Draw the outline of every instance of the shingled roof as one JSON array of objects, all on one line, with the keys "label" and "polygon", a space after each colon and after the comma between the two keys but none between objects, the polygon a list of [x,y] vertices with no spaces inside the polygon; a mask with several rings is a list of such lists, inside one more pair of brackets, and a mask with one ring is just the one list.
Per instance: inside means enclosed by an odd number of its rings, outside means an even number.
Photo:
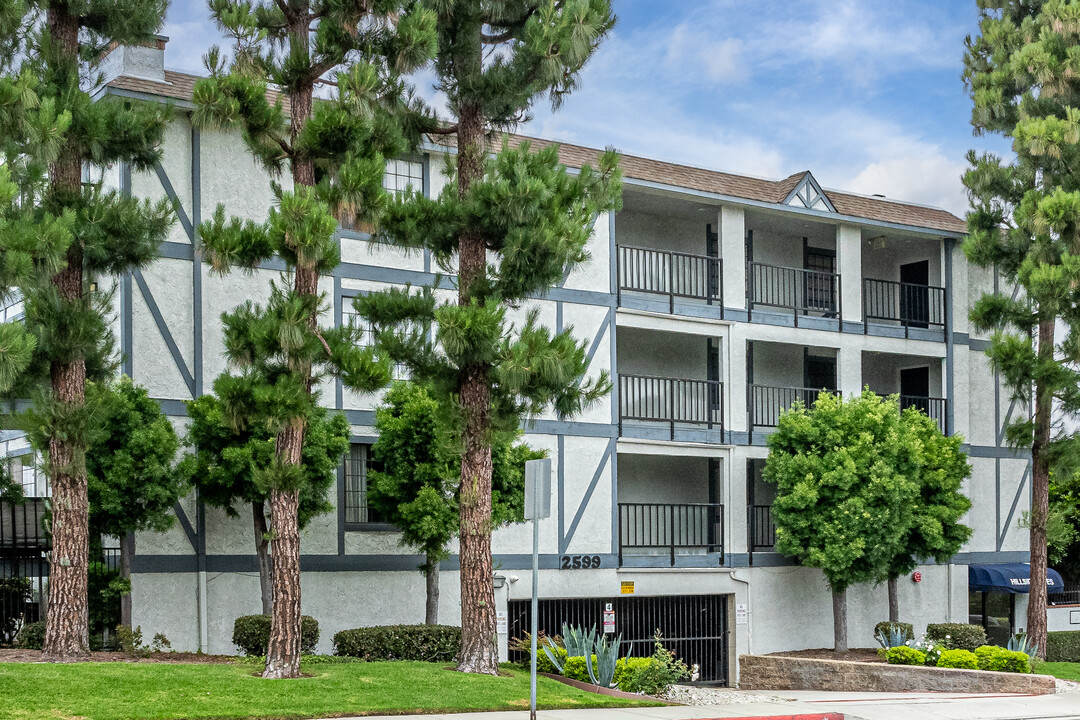
[{"label": "shingled roof", "polygon": [[[781,204],[807,173],[803,171],[781,180],[771,180],[722,172],[623,154],[620,163],[624,176],[633,179],[765,203]],[[861,219],[905,225],[956,235],[966,235],[966,222],[946,210],[886,199],[830,190],[824,193],[840,215]],[[165,83],[122,75],[109,82],[108,87],[125,91],[191,102],[194,85],[200,76],[165,70]],[[593,148],[513,134],[508,140],[513,147],[527,140],[534,148],[558,143],[561,162],[573,168],[595,163],[601,151]],[[452,136],[440,136],[434,139],[437,144],[453,146]]]}]

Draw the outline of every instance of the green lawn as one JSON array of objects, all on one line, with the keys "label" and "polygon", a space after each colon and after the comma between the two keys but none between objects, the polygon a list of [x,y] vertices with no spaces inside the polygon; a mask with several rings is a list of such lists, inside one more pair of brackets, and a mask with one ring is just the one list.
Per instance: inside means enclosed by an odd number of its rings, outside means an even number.
[{"label": "green lawn", "polygon": [[[504,678],[461,674],[442,664],[412,662],[329,664],[305,664],[303,671],[312,676],[295,680],[263,680],[255,675],[259,666],[235,664],[112,663],[66,664],[0,663],[0,719],[22,720],[77,718],[104,720],[175,718],[301,718],[394,713],[528,709],[529,673],[506,666]],[[538,678],[538,704],[545,708],[608,707],[648,704],[587,693],[545,678]]]},{"label": "green lawn", "polygon": [[1080,682],[1080,663],[1058,662],[1044,662],[1039,664],[1036,669],[1036,673],[1050,675],[1062,679],[1076,681]]}]

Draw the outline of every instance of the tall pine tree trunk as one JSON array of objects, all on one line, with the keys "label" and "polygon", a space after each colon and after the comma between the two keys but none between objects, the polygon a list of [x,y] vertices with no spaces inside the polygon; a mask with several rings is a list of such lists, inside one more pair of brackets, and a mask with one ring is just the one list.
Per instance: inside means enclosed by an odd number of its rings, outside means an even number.
[{"label": "tall pine tree trunk", "polygon": [[[48,442],[50,479],[52,490],[52,524],[53,546],[50,565],[49,598],[43,656],[54,661],[89,656],[87,590],[88,548],[88,503],[85,464],[85,441],[55,431]],[[52,400],[62,417],[69,418],[80,411],[85,401],[85,360],[80,356],[63,361],[53,362],[50,368]],[[69,141],[49,168],[50,192],[60,205],[69,205],[81,196],[82,159],[73,141]],[[52,40],[66,61],[77,67],[79,21],[69,13],[66,4],[57,2],[47,8],[47,24]],[[80,247],[74,243],[67,253],[66,266],[51,279],[62,302],[79,303],[83,294],[82,256]]]},{"label": "tall pine tree trunk", "polygon": [[898,577],[890,576],[887,581],[888,593],[888,618],[890,623],[899,623]]},{"label": "tall pine tree trunk", "polygon": [[[462,641],[458,670],[465,672],[497,675],[498,667],[491,544],[492,482],[492,460],[489,434],[490,394],[488,366],[471,363],[461,368],[458,380],[460,404],[464,422],[464,453],[462,458],[459,497],[460,534],[459,538]],[[464,196],[473,180],[479,180],[484,173],[483,118],[479,105],[465,103],[459,108],[457,171],[459,196]],[[466,229],[459,238],[459,305],[470,305],[472,283],[484,275],[486,268],[486,249],[482,236]]]},{"label": "tall pine tree trunk", "polygon": [[272,560],[269,553],[268,529],[265,516],[265,506],[262,501],[252,502],[252,511],[256,553],[258,559],[262,615],[271,616],[272,612],[273,585],[272,580]]},{"label": "tall pine tree trunk", "polygon": [[[1051,417],[1053,401],[1052,391],[1047,384],[1037,384],[1035,402],[1035,429],[1032,448],[1032,503],[1029,533],[1030,545],[1030,590],[1028,603],[1027,634],[1030,640],[1037,644],[1039,656],[1045,659],[1047,641],[1047,523],[1049,508],[1049,458],[1047,452],[1051,437]],[[1054,319],[1039,322],[1038,354],[1041,362],[1048,363],[1053,361],[1055,328]]]},{"label": "tall pine tree trunk", "polygon": [[834,636],[834,653],[846,653],[848,649],[847,626],[847,612],[846,589],[839,591],[833,590],[832,594],[833,614]]},{"label": "tall pine tree trunk", "polygon": [[438,625],[438,612],[440,591],[439,584],[439,575],[440,571],[438,558],[429,553],[426,560],[425,574],[426,586],[426,598],[425,621],[427,625]]},{"label": "tall pine tree trunk", "polygon": [[131,565],[135,550],[135,540],[134,533],[124,533],[120,540],[120,567],[121,577],[129,583],[129,590],[120,597],[121,611],[121,626],[132,629],[132,599],[130,590],[131,572]]},{"label": "tall pine tree trunk", "polygon": [[[270,493],[273,562],[272,567],[273,587],[271,627],[264,678],[296,678],[300,676],[301,587],[299,524],[299,494],[297,490],[272,489]],[[277,434],[276,460],[284,466],[300,466],[306,421],[300,418]],[[290,131],[293,147],[311,115],[313,96],[313,79],[311,83],[289,93],[290,111]],[[290,26],[290,50],[307,57],[309,44],[307,3],[298,8],[293,8],[286,13]],[[300,255],[294,273],[294,293],[298,296],[316,296],[318,288],[318,273]],[[294,187],[315,185],[314,165],[309,158],[294,157],[291,166]],[[312,388],[310,368],[301,371],[307,392]],[[313,312],[307,320],[310,328],[316,328],[317,318]]]}]

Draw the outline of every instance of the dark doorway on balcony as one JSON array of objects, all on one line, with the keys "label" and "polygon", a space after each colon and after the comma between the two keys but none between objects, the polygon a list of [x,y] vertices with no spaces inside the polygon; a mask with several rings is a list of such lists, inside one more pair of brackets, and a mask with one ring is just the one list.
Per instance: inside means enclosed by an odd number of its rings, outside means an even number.
[{"label": "dark doorway on balcony", "polygon": [[836,373],[837,365],[836,358],[832,357],[810,355],[804,349],[804,387],[815,390],[835,390],[837,381]]},{"label": "dark doorway on balcony", "polygon": [[[602,629],[604,607],[610,603],[615,614],[615,632],[622,636],[621,654],[644,658],[652,654],[654,647],[653,636],[658,629],[663,635],[663,646],[671,650],[689,666],[698,665],[700,683],[728,685],[728,595],[683,595],[654,597],[626,596],[603,598],[543,599],[539,600],[538,629],[548,636],[561,634],[562,623],[581,627]],[[508,603],[509,635],[511,639],[525,637],[531,626],[531,609],[529,600],[513,600]],[[510,652],[510,661],[525,661],[528,655],[518,652]]]},{"label": "dark doorway on balcony", "polygon": [[906,264],[900,266],[900,280],[901,284],[900,307],[901,322],[909,327],[925,328],[929,326],[930,314],[929,261],[925,260]]},{"label": "dark doorway on balcony", "polygon": [[772,552],[775,544],[775,527],[772,516],[772,505],[776,495],[776,486],[764,481],[763,474],[766,462],[765,458],[747,459],[747,502],[748,506],[747,543],[749,554],[749,565],[753,565],[753,552]]},{"label": "dark doorway on balcony", "polygon": [[[900,393],[902,397],[915,398],[929,398],[930,394],[930,367],[918,367],[912,368],[901,369],[900,374]],[[908,405],[916,403],[908,403]]]}]

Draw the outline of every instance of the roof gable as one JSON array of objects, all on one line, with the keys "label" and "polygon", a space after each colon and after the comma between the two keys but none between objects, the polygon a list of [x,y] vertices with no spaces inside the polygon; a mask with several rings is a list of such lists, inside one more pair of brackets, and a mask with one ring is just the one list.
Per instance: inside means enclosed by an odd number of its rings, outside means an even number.
[{"label": "roof gable", "polygon": [[[810,172],[806,171],[782,200],[782,204],[822,211],[837,212],[832,203]],[[793,178],[799,178],[797,173]]]}]

